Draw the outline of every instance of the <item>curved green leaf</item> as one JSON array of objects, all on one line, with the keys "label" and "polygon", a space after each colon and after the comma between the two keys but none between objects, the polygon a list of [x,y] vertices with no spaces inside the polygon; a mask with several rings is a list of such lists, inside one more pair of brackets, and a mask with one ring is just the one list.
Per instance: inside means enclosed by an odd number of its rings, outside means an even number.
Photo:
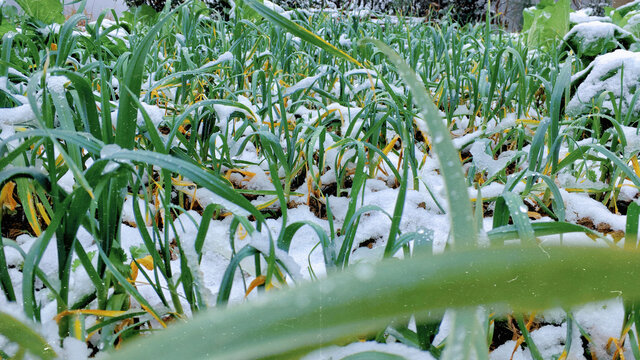
[{"label": "curved green leaf", "polygon": [[[249,358],[272,356],[302,348],[316,347],[356,334],[366,334],[385,326],[393,319],[407,319],[413,314],[441,314],[444,309],[494,304],[492,310],[502,314],[511,311],[532,311],[559,306],[572,306],[607,299],[620,293],[626,299],[640,299],[640,281],[636,275],[640,272],[639,252],[597,248],[525,248],[507,247],[505,248],[450,252],[436,256],[421,254],[406,260],[385,261],[375,265],[367,264],[349,268],[345,271],[315,283],[306,283],[284,291],[268,293],[253,303],[233,306],[225,310],[216,309],[147,339],[126,345],[112,356],[117,359],[162,358],[214,359]],[[202,341],[203,334],[207,334],[207,341]]]}]

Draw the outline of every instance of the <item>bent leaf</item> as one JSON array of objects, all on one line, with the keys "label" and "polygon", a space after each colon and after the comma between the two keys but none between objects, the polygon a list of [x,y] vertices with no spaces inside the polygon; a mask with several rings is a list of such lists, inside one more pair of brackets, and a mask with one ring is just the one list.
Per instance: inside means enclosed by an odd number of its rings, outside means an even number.
[{"label": "bent leaf", "polygon": [[[608,299],[618,294],[629,300],[640,299],[640,281],[636,275],[640,272],[639,251],[602,248],[525,248],[508,247],[463,251],[454,251],[439,255],[418,254],[412,258],[400,261],[396,260],[353,267],[320,281],[265,294],[258,301],[203,313],[185,324],[177,325],[150,338],[131,343],[112,355],[116,359],[162,358],[218,359],[266,357],[319,346],[352,336],[374,332],[396,319],[407,319],[413,314],[438,316],[447,308],[458,308],[494,304],[491,310],[501,315],[511,310],[527,312],[558,306],[570,307],[588,302]],[[207,341],[202,341],[202,334],[208,334]]]},{"label": "bent leaf", "polygon": [[14,199],[13,194],[15,186],[14,182],[10,181],[5,184],[0,192],[0,211],[5,208],[6,208],[12,211],[18,206],[17,201]]}]

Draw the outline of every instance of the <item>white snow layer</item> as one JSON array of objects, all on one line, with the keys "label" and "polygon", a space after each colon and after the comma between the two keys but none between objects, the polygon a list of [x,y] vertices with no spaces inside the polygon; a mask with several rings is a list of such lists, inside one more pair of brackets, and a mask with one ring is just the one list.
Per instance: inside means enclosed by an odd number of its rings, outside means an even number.
[{"label": "white snow layer", "polygon": [[[567,105],[566,110],[567,114],[571,116],[579,114],[589,109],[595,99],[603,93],[608,91],[612,92],[617,102],[622,93],[622,113],[624,114],[630,110],[637,114],[640,110],[640,101],[636,102],[633,109],[629,109],[630,103],[637,89],[637,85],[640,81],[640,53],[633,52],[619,49],[613,52],[599,56],[584,71],[574,75],[572,81],[582,78],[586,73],[586,78],[579,84],[575,94]],[[603,107],[610,109],[614,108],[611,102],[607,96],[603,103]],[[624,67],[624,80],[621,73]]]},{"label": "white snow layer", "polygon": [[596,21],[605,22],[611,22],[611,18],[603,16],[592,16],[593,10],[592,8],[586,8],[575,11],[569,14],[570,22],[577,24]]},{"label": "white snow layer", "polygon": [[[487,170],[490,177],[504,169],[513,158],[504,152],[497,160],[494,160],[492,155],[486,152],[487,144],[491,142],[489,139],[482,139],[480,140],[474,141],[470,149],[470,152],[472,156],[473,162],[478,168],[480,170]],[[506,155],[508,156],[501,156]]]},{"label": "white snow layer", "polygon": [[0,125],[9,125],[27,123],[36,120],[36,116],[31,107],[29,103],[15,107],[11,108],[0,108]]},{"label": "white snow layer", "polygon": [[230,52],[225,52],[218,57],[218,59],[209,62],[201,66],[200,69],[206,69],[223,63],[232,61],[234,58],[233,54]]},{"label": "white snow layer", "polygon": [[570,193],[560,188],[560,192],[566,208],[566,217],[567,221],[574,222],[585,217],[591,220],[596,227],[600,224],[609,224],[612,230],[619,230],[624,231],[626,224],[626,216],[618,215],[611,213],[607,207],[600,202],[589,197],[588,194],[578,193]]},{"label": "white snow layer", "polygon": [[586,42],[592,42],[602,38],[608,38],[613,37],[616,31],[618,31],[631,35],[629,33],[618,26],[609,22],[595,21],[581,23],[573,27],[564,37],[565,40],[573,36],[576,36]]},{"label": "white snow layer", "polygon": [[314,85],[324,74],[318,74],[318,75],[307,77],[301,80],[295,84],[287,88],[283,95],[285,97],[292,95],[298,91],[305,89],[307,89]]}]

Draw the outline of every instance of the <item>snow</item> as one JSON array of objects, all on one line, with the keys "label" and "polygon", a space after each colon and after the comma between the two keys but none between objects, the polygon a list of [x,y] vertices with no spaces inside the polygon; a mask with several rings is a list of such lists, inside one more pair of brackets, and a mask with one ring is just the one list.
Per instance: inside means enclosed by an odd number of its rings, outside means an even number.
[{"label": "snow", "polygon": [[69,360],[83,360],[87,359],[91,353],[87,346],[86,342],[70,337],[66,337],[63,342],[63,349],[62,358]]},{"label": "snow", "polygon": [[227,210],[241,216],[248,216],[249,212],[243,208],[228,200],[220,196],[205,188],[200,188],[195,191],[195,197],[199,204],[204,208],[211,204],[215,204],[219,205],[223,207]]},{"label": "snow", "polygon": [[[142,110],[144,110],[155,127],[161,124],[164,120],[166,110],[156,105],[148,104],[141,101],[140,103],[142,107],[142,109],[139,108],[138,111],[136,121],[137,126],[144,128],[146,127],[146,123],[142,114]],[[112,123],[117,126],[118,109],[111,112]]]},{"label": "snow", "polygon": [[[573,312],[575,321],[583,327],[583,329],[589,333],[593,341],[591,345],[591,350],[598,359],[604,359],[612,357],[615,346],[607,350],[607,344],[610,338],[619,339],[621,333],[624,315],[624,307],[621,299],[617,298],[607,301],[588,304]],[[628,337],[624,343],[625,354],[625,358],[633,359],[629,345],[630,343]]]},{"label": "snow", "polygon": [[[108,144],[103,147],[100,152],[100,158],[108,158],[112,156],[122,149],[116,144]],[[118,168],[121,165],[117,162],[110,160],[103,170],[103,174],[108,173]]]},{"label": "snow", "polygon": [[[202,272],[199,266],[199,257],[195,246],[197,235],[202,218],[196,211],[191,210],[179,215],[174,222],[176,233],[169,236],[173,239],[176,237],[180,239],[181,246],[189,267],[193,274],[197,283],[202,283]],[[173,228],[171,228],[169,232],[173,233]]]},{"label": "snow", "polygon": [[[561,354],[565,347],[567,327],[567,323],[563,323],[561,326],[547,325],[531,332],[532,338],[543,358],[550,358],[555,355]],[[568,355],[569,359],[583,359],[580,334],[575,324],[571,336],[572,346]]]},{"label": "snow", "polygon": [[[498,182],[491,182],[491,183],[482,187],[482,197],[485,199],[494,198],[500,196],[504,191],[505,185]],[[521,182],[516,184],[516,186],[510,192],[514,193],[519,194],[523,191],[525,187],[524,183]],[[472,187],[471,186],[468,190],[470,198],[476,199],[475,198],[477,194],[477,190]]]},{"label": "snow", "polygon": [[624,150],[626,156],[630,156],[636,152],[640,151],[640,133],[637,127],[632,127],[621,125],[622,130],[624,134],[627,144]]},{"label": "snow", "polygon": [[466,146],[474,141],[474,140],[482,135],[483,131],[479,130],[468,134],[466,134],[460,137],[452,139],[453,141],[454,147],[459,150],[464,148]]},{"label": "snow", "polygon": [[[45,326],[34,323],[28,319],[26,317],[19,303],[13,302],[9,302],[5,297],[4,292],[0,292],[0,312],[4,313],[9,315],[18,321],[28,325],[38,334],[45,337],[54,351],[58,352],[59,350],[55,340],[58,334],[52,333],[53,337],[49,337],[46,335],[51,334],[46,331]],[[8,339],[0,335],[0,349],[9,354],[15,354],[18,352],[18,348],[17,344],[10,343]],[[57,333],[57,326],[55,330]],[[9,329],[11,328],[9,323]]]},{"label": "snow", "polygon": [[[4,124],[0,123],[0,142],[4,141],[15,134],[15,131],[12,125]],[[8,147],[11,149],[15,148],[13,144],[10,144],[12,145]]]},{"label": "snow", "polygon": [[[6,77],[0,77],[0,91],[4,92],[10,97],[14,99],[20,105],[28,103],[28,98],[25,96],[15,92],[24,92],[24,83],[15,84]],[[19,81],[26,82],[28,81],[28,78],[23,75],[23,74],[12,68],[9,68],[9,74],[19,78]]]},{"label": "snow", "polygon": [[368,69],[360,68],[361,69],[356,69],[350,70],[344,73],[345,78],[356,75],[365,75],[370,76],[375,78],[377,76],[376,72],[372,71]]},{"label": "snow", "polygon": [[559,173],[557,177],[556,183],[564,188],[575,189],[581,189],[604,190],[610,186],[600,181],[592,181],[588,179],[584,178],[576,179],[576,177],[570,174],[566,173]]},{"label": "snow", "polygon": [[341,34],[339,40],[340,47],[341,46],[348,47],[348,48],[352,47],[352,42],[348,37],[346,34]]},{"label": "snow", "polygon": [[[198,258],[194,245],[201,221],[201,217],[196,211],[189,211],[179,215],[174,221],[175,233],[172,227],[167,235],[171,241],[179,239],[195,282],[204,295],[206,303],[213,305],[216,301],[216,297],[231,256],[231,250],[228,243],[228,230],[231,218],[227,220],[217,221],[213,220],[206,234],[200,266],[198,264]],[[133,246],[145,248],[138,229],[123,224],[120,229],[121,235],[121,246],[131,261],[133,259],[130,250]],[[160,310],[164,308],[159,296],[143,275],[139,273],[136,285],[138,290],[155,309]],[[230,302],[240,302],[244,297],[242,281],[243,272],[237,271],[234,277],[232,290],[230,298]],[[171,265],[174,272],[174,282],[180,275],[179,271],[175,271],[180,268],[180,259],[171,261]],[[167,289],[166,281],[161,275],[159,284],[166,298],[170,298],[170,294]],[[185,309],[189,309],[189,305],[183,297],[181,301]],[[179,287],[178,292],[184,297],[183,288]],[[154,279],[153,273],[145,269],[149,276]],[[147,232],[152,232],[153,228],[147,228]],[[164,238],[162,232],[159,237]],[[133,305],[138,306],[135,300]],[[242,262],[243,266],[248,262]],[[244,276],[249,276],[245,272]]]},{"label": "snow", "polygon": [[611,230],[617,230],[624,231],[626,224],[626,216],[618,215],[611,213],[607,207],[600,202],[590,198],[588,194],[580,193],[570,193],[563,189],[559,189],[565,204],[566,220],[572,222],[576,222],[580,219],[585,218],[592,220],[595,226],[607,224],[611,227]]},{"label": "snow", "polygon": [[615,37],[619,34],[622,36],[632,36],[632,34],[612,23],[599,21],[591,21],[589,22],[581,23],[575,26],[564,36],[564,40],[567,41],[575,36],[585,47],[594,42],[601,39],[611,39]]},{"label": "snow", "polygon": [[301,80],[295,84],[291,86],[286,89],[283,95],[285,97],[290,96],[301,90],[308,89],[316,83],[321,77],[326,74],[318,74],[318,75],[307,77]]},{"label": "snow", "polygon": [[284,13],[285,11],[282,7],[268,0],[264,0],[263,4],[268,8],[280,14]]},{"label": "snow", "polygon": [[[102,34],[105,35],[116,38],[125,39],[130,35],[125,29],[120,26],[113,29],[106,34]],[[104,30],[115,25],[119,25],[115,21],[107,18],[104,18],[101,23],[101,29]],[[95,21],[89,23],[89,25],[95,27],[96,23]]]},{"label": "snow", "polygon": [[[218,119],[218,126],[225,134],[228,129],[229,123],[230,118],[233,113],[238,112],[245,114],[245,116],[255,119],[258,123],[262,120],[257,116],[257,109],[246,96],[240,95],[236,101],[250,110],[248,111],[244,108],[232,105],[214,104],[214,110]],[[246,130],[250,132],[249,128]]]},{"label": "snow", "polygon": [[[592,341],[589,345],[589,351],[599,359],[611,359],[615,350],[613,345],[607,349],[607,344],[610,338],[618,339],[620,336],[624,310],[621,299],[613,299],[607,301],[589,304],[573,309],[574,323],[572,331],[572,344],[567,359],[584,360],[581,334],[576,324],[580,325],[590,336]],[[566,342],[567,323],[563,321],[566,315],[563,310],[557,308],[557,314],[552,316],[555,320],[544,319],[552,323],[530,332],[533,340],[544,359],[549,359],[562,353]],[[529,349],[516,346],[516,341],[510,340],[494,350],[490,355],[490,360],[507,360],[512,358],[512,353],[514,359],[528,360],[532,359]],[[632,358],[628,337],[625,343],[625,358]]]},{"label": "snow", "polygon": [[487,146],[491,141],[487,139],[481,139],[474,142],[470,149],[470,152],[473,158],[473,162],[479,170],[487,170],[489,178],[491,177],[505,168],[512,159],[512,154],[504,152],[501,155],[497,160],[494,160],[492,155],[487,153]]},{"label": "snow", "polygon": [[[47,276],[51,276],[57,274],[58,265],[57,262],[57,249],[56,245],[55,234],[48,243],[42,256],[42,258],[38,266]],[[31,236],[31,235],[25,234],[17,236],[16,241],[25,253],[28,253],[31,248],[36,242],[36,238]]]},{"label": "snow", "polygon": [[[634,28],[634,26],[640,24],[640,12],[636,11],[628,20],[626,25],[625,25],[624,29],[627,30],[631,32],[631,30],[628,30]],[[628,26],[630,28],[628,29],[627,29]]]},{"label": "snow", "polygon": [[[383,82],[377,78],[373,82],[368,79],[361,84],[354,87],[349,93],[353,95],[361,91],[365,90],[369,90],[373,88],[377,88],[382,89],[386,91],[386,89]],[[389,87],[394,94],[402,96],[406,93],[403,87],[396,86],[388,84]]]},{"label": "snow", "polygon": [[58,93],[64,93],[65,91],[65,85],[70,82],[69,81],[66,76],[50,76],[46,78],[47,83],[47,87],[50,91]]},{"label": "snow", "polygon": [[[356,133],[361,126],[363,121],[361,118],[356,120],[361,114],[363,108],[355,107],[349,107],[341,105],[337,103],[332,103],[326,107],[327,112],[336,111],[342,122],[342,126],[341,128],[343,137],[349,137]],[[355,121],[355,123],[351,131],[348,131],[350,124]]]},{"label": "snow", "polygon": [[[636,90],[636,84],[640,79],[640,53],[620,49],[607,54],[598,56],[584,71],[573,76],[572,83],[579,82],[576,92],[567,105],[566,110],[568,115],[573,116],[586,112],[591,108],[591,104],[600,94],[611,91],[618,102],[622,99],[622,113],[626,115],[626,111],[640,112],[640,101],[636,102],[633,108],[629,109],[631,100]],[[613,105],[607,96],[602,104],[605,109],[613,109]],[[622,68],[624,68],[624,80],[620,79]]]},{"label": "snow", "polygon": [[620,188],[620,192],[618,198],[621,201],[626,202],[630,202],[636,199],[637,195],[638,197],[639,189],[629,180],[624,180],[621,187]]},{"label": "snow", "polygon": [[275,246],[276,245],[271,243],[276,241],[268,235],[268,234],[255,231],[249,238],[249,244],[263,254],[270,254],[272,245],[273,246],[276,259],[284,265],[288,272],[293,277],[294,281],[303,278],[300,270],[300,265],[293,259],[291,255]]},{"label": "snow", "polygon": [[200,70],[207,69],[214,66],[224,63],[229,62],[234,60],[234,55],[230,52],[226,52],[222,54],[216,60],[206,63],[200,67]]},{"label": "snow", "polygon": [[61,29],[61,25],[56,23],[52,23],[41,28],[38,28],[37,31],[43,35],[41,36],[47,37],[51,34],[57,34],[59,33]]},{"label": "snow", "polygon": [[0,125],[11,125],[28,123],[32,122],[36,120],[36,116],[31,107],[29,103],[15,107],[11,108],[0,108]]},{"label": "snow", "polygon": [[72,192],[76,182],[75,178],[70,170],[68,170],[58,181],[58,185],[65,191],[68,193]]},{"label": "snow", "polygon": [[569,14],[571,24],[572,23],[578,24],[596,21],[603,22],[611,22],[611,18],[603,16],[592,16],[593,10],[592,8],[586,8],[575,11]]},{"label": "snow", "polygon": [[134,213],[133,206],[133,198],[131,195],[127,195],[123,206],[122,221],[131,225],[140,226],[151,226],[153,218],[153,210],[154,210],[152,206],[149,207],[150,212],[148,214],[146,211],[146,201],[142,198],[137,198],[139,208],[142,215],[145,220],[145,224],[137,224]]},{"label": "snow", "polygon": [[16,267],[23,263],[23,259],[24,260],[22,256],[18,250],[11,247],[5,246],[4,248],[6,264],[10,267]]},{"label": "snow", "polygon": [[640,0],[635,0],[627,3],[618,7],[617,9],[618,11],[626,13],[640,5]]},{"label": "snow", "polygon": [[[561,354],[565,348],[567,324],[563,323],[561,326],[547,325],[535,330],[531,331],[531,336],[543,359],[550,359]],[[523,349],[513,340],[509,340],[493,351],[490,355],[490,360],[507,360],[512,358],[512,353],[514,360],[519,359],[526,360],[533,359],[528,348]],[[577,326],[574,325],[572,336],[572,345],[567,358],[574,360],[580,360],[584,359],[580,336]]]},{"label": "snow", "polygon": [[[151,121],[156,127],[164,121],[165,109],[160,108],[159,106],[153,105],[148,104],[141,102],[142,107],[149,117]],[[137,125],[141,127],[145,125],[144,117],[139,109],[137,117]]]}]

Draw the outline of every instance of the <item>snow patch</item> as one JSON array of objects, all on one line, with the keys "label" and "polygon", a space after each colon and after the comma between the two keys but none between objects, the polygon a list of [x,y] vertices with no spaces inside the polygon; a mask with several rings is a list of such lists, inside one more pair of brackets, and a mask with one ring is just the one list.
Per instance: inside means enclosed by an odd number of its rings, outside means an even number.
[{"label": "snow patch", "polygon": [[[567,115],[576,116],[582,113],[588,112],[591,108],[595,99],[605,92],[612,92],[617,102],[621,102],[621,113],[626,114],[629,110],[636,114],[640,112],[640,101],[636,101],[635,105],[630,109],[632,99],[637,90],[637,85],[640,81],[640,53],[623,50],[617,50],[613,52],[599,56],[583,71],[573,76],[572,83],[580,82],[575,93],[566,107]],[[614,106],[607,95],[603,103],[603,107],[612,110]],[[624,67],[624,80],[620,77]]]}]

